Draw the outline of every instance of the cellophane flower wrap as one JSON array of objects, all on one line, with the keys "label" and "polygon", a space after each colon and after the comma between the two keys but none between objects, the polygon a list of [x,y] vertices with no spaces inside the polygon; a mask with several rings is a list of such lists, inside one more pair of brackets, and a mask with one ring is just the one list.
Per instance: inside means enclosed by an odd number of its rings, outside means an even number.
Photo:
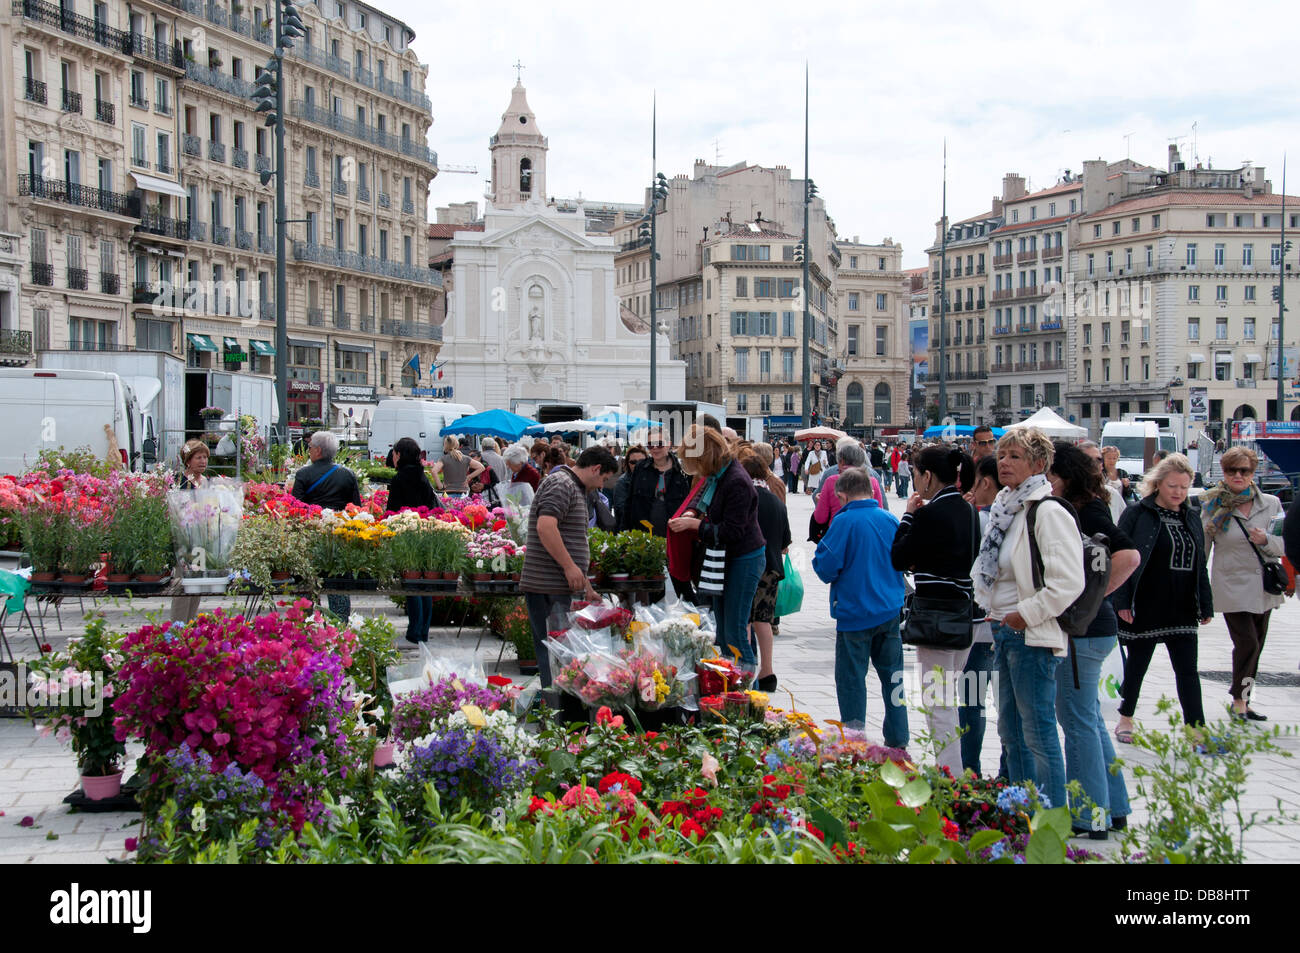
[{"label": "cellophane flower wrap", "polygon": [[192,572],[203,571],[225,571],[243,518],[244,496],[242,482],[215,478],[201,488],[193,490],[171,490],[168,494],[168,507],[171,515],[173,535],[177,550],[177,564]]},{"label": "cellophane flower wrap", "polygon": [[282,612],[270,612],[251,619],[216,611],[187,624],[146,625],[123,640],[119,683],[126,687],[113,703],[116,738],[143,741],[147,759],[157,759],[181,745],[211,754],[213,771],[222,772],[233,762],[262,779],[270,789],[273,808],[288,812],[296,828],[319,812],[320,778],[348,760],[348,719],[353,709],[345,677],[356,638],[352,632],[331,626],[305,598]]}]

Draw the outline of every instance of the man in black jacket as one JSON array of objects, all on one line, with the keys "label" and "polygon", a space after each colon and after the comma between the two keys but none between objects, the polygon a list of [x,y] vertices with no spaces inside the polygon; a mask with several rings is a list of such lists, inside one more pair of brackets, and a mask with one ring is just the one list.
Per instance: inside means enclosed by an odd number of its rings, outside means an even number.
[{"label": "man in black jacket", "polygon": [[[337,435],[323,430],[314,433],[310,439],[308,453],[312,462],[295,473],[292,494],[297,499],[307,504],[314,504],[333,510],[342,510],[349,502],[360,506],[361,500],[357,480],[351,469],[333,462],[339,446]],[[346,622],[350,614],[351,604],[349,596],[332,594],[328,596],[329,610]]]}]

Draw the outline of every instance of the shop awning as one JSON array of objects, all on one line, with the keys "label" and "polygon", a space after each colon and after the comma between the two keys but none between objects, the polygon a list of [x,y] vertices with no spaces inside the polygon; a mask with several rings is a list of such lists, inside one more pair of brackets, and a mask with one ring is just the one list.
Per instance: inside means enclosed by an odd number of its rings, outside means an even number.
[{"label": "shop awning", "polygon": [[181,198],[187,198],[188,194],[182,187],[175,182],[158,177],[131,171],[130,175],[142,189]]},{"label": "shop awning", "polygon": [[276,350],[268,342],[257,340],[250,340],[250,345],[254,353],[259,356],[271,357],[276,354]]},{"label": "shop awning", "polygon": [[325,342],[305,339],[301,339],[291,337],[286,340],[290,346],[320,349],[324,349],[326,346]]},{"label": "shop awning", "polygon": [[237,338],[227,336],[223,338],[223,348],[227,351],[238,352],[243,350]]},{"label": "shop awning", "polygon": [[1260,364],[1264,363],[1263,357],[1257,353],[1248,353],[1245,358],[1244,362],[1248,364]]},{"label": "shop awning", "polygon": [[373,353],[375,347],[345,343],[335,342],[335,346],[337,350],[360,353]]},{"label": "shop awning", "polygon": [[186,337],[189,344],[194,350],[201,351],[216,352],[218,349],[211,339],[211,338],[205,335],[196,333],[187,333]]},{"label": "shop awning", "polygon": [[1232,356],[1231,352],[1216,352],[1215,357],[1215,364],[1228,364],[1232,363]]},{"label": "shop awning", "polygon": [[1205,363],[1206,359],[1205,355],[1200,353],[1190,353],[1187,359],[1187,363],[1190,364]]}]

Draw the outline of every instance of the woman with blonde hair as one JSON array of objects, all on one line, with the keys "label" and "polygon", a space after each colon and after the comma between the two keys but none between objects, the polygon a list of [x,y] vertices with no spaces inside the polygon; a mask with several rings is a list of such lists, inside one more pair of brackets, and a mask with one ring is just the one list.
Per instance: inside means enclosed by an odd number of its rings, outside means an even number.
[{"label": "woman with blonde hair", "polygon": [[1126,649],[1120,718],[1114,732],[1120,743],[1131,743],[1135,710],[1141,686],[1157,645],[1163,643],[1169,653],[1185,724],[1198,725],[1204,722],[1201,688],[1197,669],[1198,625],[1208,624],[1215,610],[1208,573],[1203,525],[1186,503],[1194,472],[1186,456],[1171,453],[1148,473],[1142,485],[1142,499],[1124,511],[1116,527],[1131,540],[1141,557],[1138,567],[1111,597],[1119,618],[1118,637]]},{"label": "woman with blonde hair", "polygon": [[[1068,640],[1057,619],[1083,592],[1084,580],[1079,529],[1069,510],[1058,504],[1043,505],[1053,491],[1045,473],[1052,464],[1054,448],[1050,439],[1036,427],[1009,429],[997,445],[998,476],[1003,488],[994,499],[972,573],[975,602],[987,610],[996,649],[999,727],[1010,781],[1031,780],[1054,807],[1065,805],[1065,764],[1056,721],[1056,668],[1067,653]],[[1034,539],[1041,558],[1041,577],[1037,581],[1029,540],[1029,513],[1034,512]]]},{"label": "woman with blonde hair", "polygon": [[1270,524],[1283,511],[1278,497],[1262,493],[1254,480],[1259,458],[1254,451],[1240,446],[1229,449],[1221,458],[1223,477],[1220,483],[1200,496],[1201,519],[1207,548],[1214,550],[1210,578],[1215,607],[1222,612],[1233,644],[1231,694],[1234,717],[1243,720],[1267,720],[1249,706],[1272,610],[1283,604],[1284,594],[1267,592],[1262,583],[1262,561],[1276,562],[1283,554],[1283,538],[1267,534]]},{"label": "woman with blonde hair", "polygon": [[484,464],[462,453],[457,438],[449,435],[444,439],[442,459],[434,464],[433,470],[442,480],[444,492],[449,496],[458,497],[466,496],[469,491],[469,483],[477,479],[484,470]]}]

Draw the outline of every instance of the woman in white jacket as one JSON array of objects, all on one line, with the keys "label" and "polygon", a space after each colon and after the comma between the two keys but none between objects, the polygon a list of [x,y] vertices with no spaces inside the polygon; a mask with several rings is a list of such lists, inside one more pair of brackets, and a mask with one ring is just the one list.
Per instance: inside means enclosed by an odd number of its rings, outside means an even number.
[{"label": "woman in white jacket", "polygon": [[[1055,619],[1083,592],[1084,582],[1081,542],[1078,527],[1069,512],[1057,502],[1039,503],[1052,495],[1045,473],[1052,461],[1053,443],[1042,431],[1032,427],[1009,430],[998,443],[998,476],[1003,485],[989,512],[989,520],[972,573],[976,602],[987,610],[992,626],[998,664],[999,730],[1011,781],[1031,780],[1052,806],[1065,805],[1065,765],[1055,715],[1056,667],[1067,653],[1067,637]],[[1035,509],[1035,537],[1042,560],[1042,588],[1035,588],[1028,532],[1029,509]]]}]

